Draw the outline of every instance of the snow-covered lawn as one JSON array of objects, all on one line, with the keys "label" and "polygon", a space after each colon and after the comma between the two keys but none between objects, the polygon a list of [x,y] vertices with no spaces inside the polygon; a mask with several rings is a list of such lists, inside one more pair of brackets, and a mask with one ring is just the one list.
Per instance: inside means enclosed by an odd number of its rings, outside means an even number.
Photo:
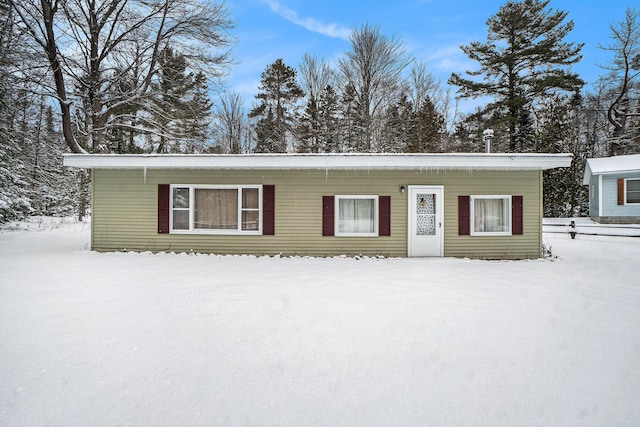
[{"label": "snow-covered lawn", "polygon": [[36,230],[0,231],[0,426],[200,425],[404,425],[607,426],[640,424],[640,238],[548,235],[544,239],[558,259],[501,262],[454,259],[330,259],[233,257],[201,255],[119,253],[101,254],[88,251],[88,224],[44,222],[28,225]]}]

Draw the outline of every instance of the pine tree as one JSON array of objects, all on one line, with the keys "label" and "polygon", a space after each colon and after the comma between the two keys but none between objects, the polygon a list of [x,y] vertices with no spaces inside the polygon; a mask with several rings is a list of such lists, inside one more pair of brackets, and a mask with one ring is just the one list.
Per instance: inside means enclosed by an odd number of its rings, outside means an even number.
[{"label": "pine tree", "polygon": [[340,146],[341,144],[339,126],[340,128],[339,114],[338,96],[331,85],[327,85],[321,92],[319,103],[319,117],[321,129],[321,144],[324,152],[330,153],[341,152]]},{"label": "pine tree", "polygon": [[322,152],[324,148],[321,139],[321,121],[318,103],[314,97],[315,96],[310,96],[307,102],[307,105],[303,113],[299,119],[299,124],[297,128],[298,143],[297,152],[304,153],[317,153]]},{"label": "pine tree", "polygon": [[575,156],[570,167],[547,170],[543,172],[544,198],[544,215],[550,217],[568,217],[588,215],[588,192],[582,181],[586,160],[589,156],[580,134],[580,127],[577,122],[581,108],[581,100],[579,96],[569,98],[558,95],[554,95],[544,100],[541,104],[537,114],[538,128],[536,135],[536,151],[555,153],[571,153]]},{"label": "pine tree", "polygon": [[20,126],[20,113],[26,106],[25,102],[28,92],[22,82],[12,72],[15,65],[20,63],[21,58],[28,58],[22,51],[23,41],[15,26],[14,11],[9,4],[1,1],[0,6],[0,223],[15,219],[19,219],[30,213],[31,207],[28,195],[28,183],[26,179],[26,168],[23,149],[25,138],[24,127]]},{"label": "pine tree", "polygon": [[73,209],[73,197],[66,190],[74,187],[73,176],[62,167],[62,153],[65,147],[60,134],[54,130],[54,115],[52,107],[48,105],[44,96],[33,95],[38,92],[36,85],[21,78],[20,67],[29,65],[32,58],[24,53],[25,45],[24,34],[18,32],[15,23],[15,12],[9,4],[1,3],[0,8],[0,223],[15,219],[22,219],[28,215],[69,215]]},{"label": "pine tree", "polygon": [[6,114],[0,114],[2,124],[0,134],[0,222],[5,222],[14,219],[21,219],[33,212],[30,199],[29,174],[30,170],[29,151],[29,136],[32,130],[31,125],[32,111],[29,93],[19,84],[9,96],[5,96],[3,102],[8,103]]},{"label": "pine tree", "polygon": [[509,151],[526,150],[530,139],[527,129],[527,115],[534,102],[547,94],[557,91],[575,92],[585,83],[567,69],[581,59],[580,51],[583,45],[576,45],[563,41],[573,27],[573,21],[564,22],[568,12],[546,9],[551,0],[525,0],[520,1],[508,1],[487,21],[488,35],[486,44],[476,41],[461,48],[466,55],[480,64],[480,70],[466,73],[472,77],[484,76],[482,81],[466,79],[455,73],[451,75],[449,82],[459,87],[458,93],[463,97],[491,96],[495,100],[485,108],[483,112],[492,114],[495,121],[506,121],[509,131]]},{"label": "pine tree", "polygon": [[402,93],[396,103],[387,110],[387,115],[382,135],[383,143],[381,147],[383,152],[400,152],[421,153],[441,151],[441,138],[444,126],[444,119],[438,112],[428,96],[422,97],[422,105],[417,110],[406,93]]},{"label": "pine tree", "polygon": [[180,126],[180,121],[184,119],[186,114],[186,98],[189,92],[193,87],[193,77],[187,69],[187,62],[184,56],[180,54],[175,54],[172,48],[166,47],[160,57],[160,71],[157,83],[152,86],[155,95],[151,112],[154,124],[159,132],[159,139],[156,151],[160,153],[167,152],[177,152],[181,151],[177,141],[185,136],[183,126]]},{"label": "pine tree", "polygon": [[65,216],[72,215],[76,210],[76,202],[79,189],[79,176],[77,172],[63,167],[62,158],[66,145],[61,133],[55,127],[56,119],[51,105],[45,106],[43,98],[37,118],[36,131],[34,135],[34,155],[32,159],[32,166],[30,185],[31,189],[30,196],[34,214],[52,216]]},{"label": "pine tree", "polygon": [[385,124],[383,128],[380,147],[380,151],[385,152],[393,152],[397,153],[406,151],[413,131],[414,124],[413,105],[408,99],[406,93],[402,93],[400,97],[396,103],[387,109]]},{"label": "pine tree", "polygon": [[256,143],[254,151],[258,153],[274,153],[283,152],[283,148],[281,146],[281,138],[278,132],[278,127],[275,120],[272,108],[268,106],[266,115],[260,118],[254,126],[254,130],[256,138]]},{"label": "pine tree", "polygon": [[358,102],[357,93],[354,85],[349,83],[344,87],[340,103],[341,109],[340,113],[341,117],[341,133],[340,137],[341,143],[341,152],[365,152],[369,151],[369,146],[364,131],[364,120],[361,114],[361,109]]},{"label": "pine tree", "polygon": [[444,128],[444,119],[436,110],[435,106],[429,97],[425,96],[420,107],[412,116],[413,125],[408,140],[406,151],[418,153],[435,152],[442,151],[440,139]]},{"label": "pine tree", "polygon": [[185,111],[181,121],[182,132],[185,136],[185,143],[183,148],[183,152],[192,153],[201,153],[205,151],[209,143],[211,119],[213,103],[209,99],[205,75],[202,73],[197,73],[193,78],[193,84],[190,97],[185,104]]},{"label": "pine tree", "polygon": [[[16,143],[19,131],[15,127],[15,123],[11,114],[0,114],[0,224],[15,219],[21,219],[32,212],[31,203],[29,199],[29,184],[26,178],[26,167],[21,150],[23,146]],[[5,93],[0,102],[6,108],[15,108],[16,100],[10,97]],[[5,113],[9,112],[5,109]]]},{"label": "pine tree", "polygon": [[176,53],[168,46],[161,55],[162,61],[158,82],[151,87],[154,95],[149,113],[150,119],[149,127],[159,129],[156,152],[181,152],[196,153],[205,151],[208,143],[210,133],[209,129],[212,104],[208,96],[208,89],[205,76],[202,72],[195,73],[190,70],[188,62],[184,55]]},{"label": "pine tree", "polygon": [[[295,117],[295,108],[298,101],[304,94],[296,81],[296,70],[285,64],[282,59],[278,59],[262,72],[259,92],[255,98],[260,100],[260,104],[251,110],[249,114],[249,118],[259,118],[258,125],[255,130],[258,141],[255,151],[270,150],[266,152],[286,152],[288,147],[288,137],[293,129]],[[264,126],[274,126],[268,130]]]},{"label": "pine tree", "polygon": [[119,69],[115,71],[120,77],[117,83],[111,89],[110,98],[118,101],[118,106],[113,108],[113,114],[110,121],[112,123],[106,133],[106,143],[110,152],[121,154],[127,153],[134,154],[143,152],[142,143],[142,139],[145,134],[145,130],[143,126],[144,120],[139,116],[143,111],[143,105],[136,101],[127,99],[127,94],[131,93],[137,85],[141,84],[139,76],[135,75],[137,73]]}]

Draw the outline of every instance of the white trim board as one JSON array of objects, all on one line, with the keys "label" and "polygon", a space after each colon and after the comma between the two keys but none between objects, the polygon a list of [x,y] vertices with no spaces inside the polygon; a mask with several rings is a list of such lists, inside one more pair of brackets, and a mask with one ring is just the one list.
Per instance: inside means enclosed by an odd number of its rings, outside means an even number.
[{"label": "white trim board", "polygon": [[305,169],[334,170],[420,170],[428,171],[451,170],[541,170],[571,166],[572,154],[548,154],[530,153],[518,154],[496,153],[487,154],[481,153],[453,153],[449,154],[255,154],[233,155],[202,155],[158,154],[138,155],[116,154],[64,154],[64,166],[91,169],[245,169],[268,170]]}]

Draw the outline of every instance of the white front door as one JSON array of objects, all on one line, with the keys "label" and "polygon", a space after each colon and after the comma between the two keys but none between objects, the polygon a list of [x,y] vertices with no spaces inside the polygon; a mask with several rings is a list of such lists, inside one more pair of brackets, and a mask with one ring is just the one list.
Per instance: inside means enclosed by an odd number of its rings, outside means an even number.
[{"label": "white front door", "polygon": [[443,186],[409,186],[408,215],[408,256],[413,257],[420,257],[433,256],[438,257],[443,255]]}]

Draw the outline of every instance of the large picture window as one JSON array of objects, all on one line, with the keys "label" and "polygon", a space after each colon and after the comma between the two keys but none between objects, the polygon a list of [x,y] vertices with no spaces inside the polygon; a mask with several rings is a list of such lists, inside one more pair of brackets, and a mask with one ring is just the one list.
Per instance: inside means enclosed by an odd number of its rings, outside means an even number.
[{"label": "large picture window", "polygon": [[238,233],[257,234],[261,233],[261,186],[211,186],[189,185],[171,185],[171,233],[207,233],[230,234]]},{"label": "large picture window", "polygon": [[625,179],[625,204],[640,204],[640,179]]},{"label": "large picture window", "polygon": [[337,220],[335,224],[335,236],[378,236],[378,196],[335,196],[335,216]]},{"label": "large picture window", "polygon": [[511,196],[482,196],[471,196],[470,200],[471,231],[471,235],[511,235]]}]

